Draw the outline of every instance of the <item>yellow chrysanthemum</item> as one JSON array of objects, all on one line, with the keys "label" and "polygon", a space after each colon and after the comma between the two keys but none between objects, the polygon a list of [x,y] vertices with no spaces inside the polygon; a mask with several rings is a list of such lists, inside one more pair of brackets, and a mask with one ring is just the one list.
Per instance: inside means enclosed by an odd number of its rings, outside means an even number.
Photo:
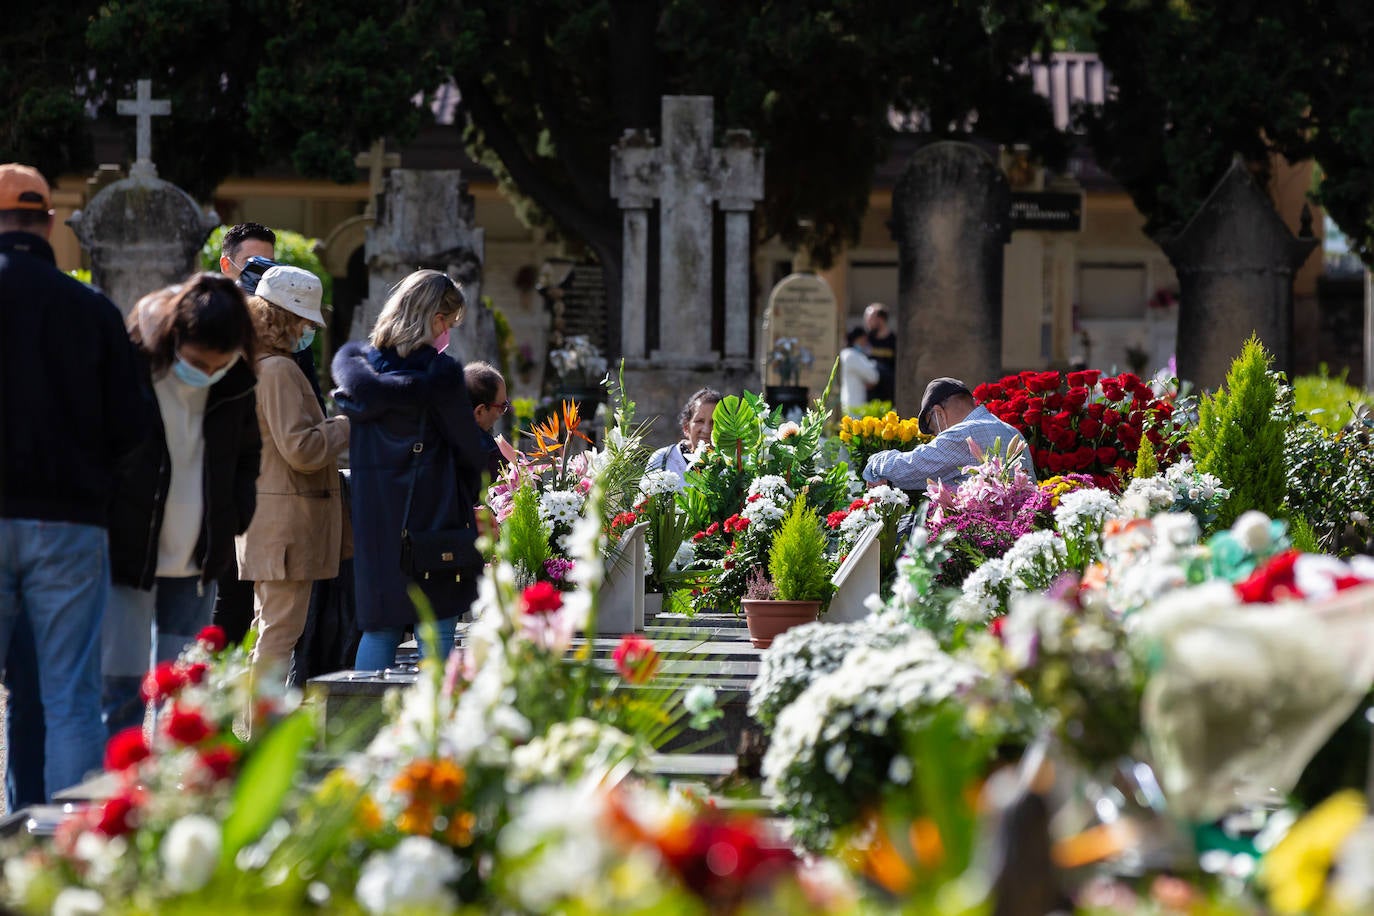
[{"label": "yellow chrysanthemum", "polygon": [[1345,790],[1330,797],[1297,822],[1284,838],[1264,856],[1259,880],[1267,887],[1269,904],[1276,913],[1288,915],[1311,912],[1323,897],[1329,871],[1340,847],[1366,816],[1367,810],[1362,794],[1356,790]]}]

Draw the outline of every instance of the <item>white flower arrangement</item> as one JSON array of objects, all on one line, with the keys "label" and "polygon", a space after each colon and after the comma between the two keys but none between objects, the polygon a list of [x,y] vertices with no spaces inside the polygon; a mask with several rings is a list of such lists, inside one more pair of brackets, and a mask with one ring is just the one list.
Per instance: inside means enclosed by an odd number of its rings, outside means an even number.
[{"label": "white flower arrangement", "polygon": [[952,601],[949,607],[949,617],[960,622],[972,624],[985,623],[998,615],[1006,605],[1009,589],[1008,576],[1005,562],[1000,558],[993,558],[986,561],[965,579],[960,595]]},{"label": "white flower arrangement", "polygon": [[366,911],[374,916],[415,912],[448,913],[456,911],[459,900],[451,886],[461,875],[462,865],[449,848],[427,837],[413,836],[401,840],[394,849],[373,854],[364,865],[355,891],[358,901]]},{"label": "white flower arrangement", "polygon": [[540,515],[546,523],[555,526],[570,526],[580,518],[585,499],[584,495],[574,490],[549,490],[540,494]]},{"label": "white flower arrangement", "polygon": [[647,758],[630,737],[614,727],[586,718],[578,718],[566,723],[556,723],[546,733],[513,750],[507,774],[508,791],[517,792],[536,784],[575,781],[584,774],[644,764]]},{"label": "white flower arrangement", "polygon": [[593,385],[605,375],[607,370],[607,360],[585,334],[567,337],[562,348],[551,351],[549,355],[550,363],[564,384],[586,386]]},{"label": "white flower arrangement", "polygon": [[683,478],[673,471],[663,470],[647,471],[640,482],[639,493],[642,498],[646,498],[661,495],[672,495],[682,490],[685,486]]},{"label": "white flower arrangement", "polygon": [[795,494],[785,479],[779,475],[762,475],[751,480],[746,496],[759,495],[770,501],[784,501],[790,503]]}]

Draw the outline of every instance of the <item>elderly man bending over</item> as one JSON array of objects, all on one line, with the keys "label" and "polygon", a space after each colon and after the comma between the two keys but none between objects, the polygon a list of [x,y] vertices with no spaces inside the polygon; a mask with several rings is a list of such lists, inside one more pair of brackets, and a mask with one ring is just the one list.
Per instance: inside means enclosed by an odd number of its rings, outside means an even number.
[{"label": "elderly man bending over", "polygon": [[[904,490],[924,490],[928,480],[934,480],[955,487],[969,475],[962,468],[975,462],[969,443],[970,438],[985,453],[999,441],[1003,453],[1016,441],[1022,441],[1020,432],[976,403],[970,389],[960,379],[936,378],[929,383],[924,394],[918,419],[922,431],[937,437],[930,442],[916,446],[909,451],[889,450],[878,452],[869,459],[863,471],[863,478],[872,485],[887,483]],[[1028,450],[1022,449],[1018,460],[1033,479],[1035,470]]]}]

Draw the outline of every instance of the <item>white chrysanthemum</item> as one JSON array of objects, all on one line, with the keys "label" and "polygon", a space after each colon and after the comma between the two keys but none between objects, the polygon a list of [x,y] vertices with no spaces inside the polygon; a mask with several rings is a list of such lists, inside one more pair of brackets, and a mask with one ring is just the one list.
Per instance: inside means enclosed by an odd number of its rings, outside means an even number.
[{"label": "white chrysanthemum", "polygon": [[794,498],[794,493],[784,478],[778,475],[763,475],[754,479],[749,486],[748,495],[761,495],[770,500],[784,500],[789,502]]},{"label": "white chrysanthemum", "polygon": [[949,614],[952,619],[967,623],[983,623],[991,619],[1001,611],[1007,576],[1006,563],[1000,558],[993,558],[986,561],[972,572],[963,582],[961,594],[949,604]]},{"label": "white chrysanthemum", "polygon": [[1020,537],[1002,558],[1009,578],[1014,580],[1024,587],[1046,588],[1056,575],[1064,570],[1067,558],[1064,540],[1052,531],[1041,530],[1030,532]]},{"label": "white chrysanthemum", "polygon": [[690,539],[686,539],[680,545],[675,555],[669,565],[669,572],[681,571],[690,567],[695,560],[695,543]]},{"label": "white chrysanthemum", "polygon": [[356,890],[357,899],[366,911],[375,915],[408,912],[453,912],[457,906],[457,896],[451,886],[461,875],[462,866],[451,850],[427,837],[412,836],[404,839],[392,850],[373,854],[364,865]]},{"label": "white chrysanthemum", "polygon": [[546,733],[513,750],[507,774],[508,789],[513,792],[536,783],[563,783],[586,774],[599,774],[628,761],[638,764],[642,760],[633,739],[616,728],[582,717],[566,722],[555,723]]},{"label": "white chrysanthemum", "polygon": [[5,860],[3,867],[4,883],[9,892],[10,899],[23,904],[26,900],[33,881],[43,873],[43,868],[36,856],[24,855],[13,855]]},{"label": "white chrysanthemum", "polygon": [[683,697],[683,706],[686,711],[694,716],[706,713],[715,708],[717,700],[716,691],[710,686],[698,684],[689,689]]},{"label": "white chrysanthemum", "polygon": [[675,494],[684,488],[684,480],[676,472],[665,470],[648,471],[641,480],[639,491],[642,497],[650,497],[663,494]]},{"label": "white chrysanthemum", "polygon": [[905,508],[909,506],[910,502],[905,492],[887,485],[881,485],[867,490],[865,494],[866,498],[877,501],[881,505],[885,507],[896,507]]},{"label": "white chrysanthemum", "polygon": [[221,842],[220,826],[217,822],[203,815],[192,814],[177,820],[162,838],[160,849],[166,883],[173,890],[182,893],[197,891],[208,883],[218,864]]},{"label": "white chrysanthemum", "polygon": [[1196,544],[1200,535],[1200,528],[1197,520],[1192,514],[1185,512],[1177,513],[1162,513],[1151,520],[1156,546],[1165,549],[1156,553],[1171,554],[1179,548]]},{"label": "white chrysanthemum", "polygon": [[1107,519],[1116,513],[1118,506],[1116,498],[1106,490],[1095,488],[1083,488],[1066,493],[1060,498],[1060,502],[1054,511],[1055,524],[1061,531],[1099,530]]},{"label": "white chrysanthemum", "polygon": [[539,510],[542,519],[547,523],[553,525],[572,525],[580,518],[585,499],[583,495],[573,490],[552,490],[541,493]]},{"label": "white chrysanthemum", "polygon": [[623,855],[604,841],[607,832],[587,829],[604,818],[605,795],[590,778],[575,785],[539,787],[514,799],[512,817],[498,836],[498,846],[505,859],[518,868],[518,880],[509,882],[509,890],[524,909],[530,912],[549,912],[555,910],[559,901],[591,893],[602,883],[611,863]]},{"label": "white chrysanthemum", "polygon": [[851,511],[840,525],[839,532],[842,539],[849,541],[857,539],[859,535],[871,525],[883,521],[874,507],[867,507]]},{"label": "white chrysanthemum", "polygon": [[61,890],[52,902],[51,911],[52,916],[101,916],[105,911],[105,902],[101,894],[94,890],[74,887],[68,887]]},{"label": "white chrysanthemum", "polygon": [[748,502],[740,513],[741,518],[749,520],[751,524],[771,525],[781,521],[785,517],[787,510],[785,505],[765,496],[752,502]]}]

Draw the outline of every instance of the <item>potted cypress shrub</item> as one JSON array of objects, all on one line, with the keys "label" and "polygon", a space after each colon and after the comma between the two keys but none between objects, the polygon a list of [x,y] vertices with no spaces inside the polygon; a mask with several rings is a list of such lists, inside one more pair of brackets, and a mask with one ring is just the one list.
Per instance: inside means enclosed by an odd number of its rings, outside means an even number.
[{"label": "potted cypress shrub", "polygon": [[806,505],[805,494],[799,494],[775,536],[768,555],[768,575],[766,580],[760,571],[756,571],[742,602],[752,643],[756,648],[769,648],[774,637],[794,626],[817,620],[821,609],[831,596],[833,567],[826,557],[827,535],[820,517]]}]

